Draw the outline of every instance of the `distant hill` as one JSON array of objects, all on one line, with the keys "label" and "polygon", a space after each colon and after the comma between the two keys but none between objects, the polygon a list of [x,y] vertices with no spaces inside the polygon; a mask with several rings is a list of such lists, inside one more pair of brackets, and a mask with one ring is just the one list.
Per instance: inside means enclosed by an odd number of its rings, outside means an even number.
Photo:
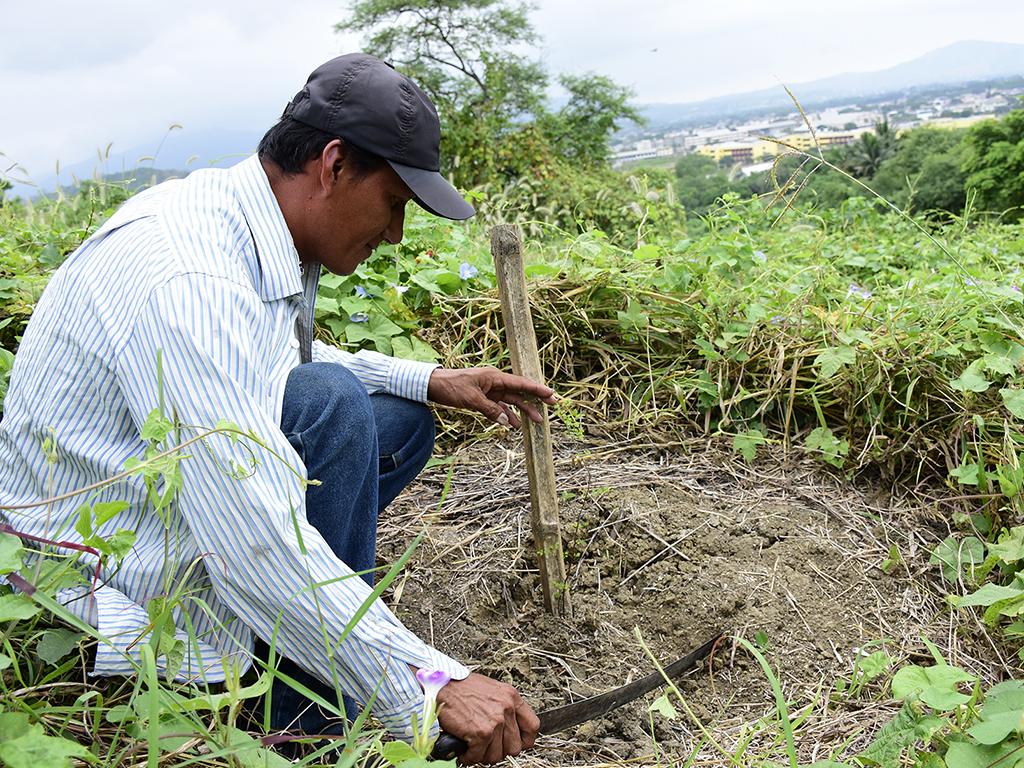
[{"label": "distant hill", "polygon": [[[124,171],[100,175],[95,173],[90,179],[99,180],[104,183],[121,186],[133,192],[158,184],[168,179],[183,178],[189,174],[190,170],[174,169],[159,169],[146,166],[142,166]],[[72,195],[77,192],[82,182],[88,179],[81,179],[80,182],[61,186],[59,191],[66,195]],[[55,197],[56,192],[47,194]]]},{"label": "distant hill", "polygon": [[214,166],[221,167],[232,165],[255,151],[263,134],[262,130],[227,130],[190,131],[186,128],[171,131],[149,143],[121,151],[112,151],[102,161],[96,157],[61,166],[59,178],[55,173],[35,181],[35,187],[15,183],[11,190],[10,196],[32,197],[42,193],[50,193],[57,189],[76,186],[76,182],[96,177],[115,180],[133,177],[149,182],[153,171],[174,170],[168,174],[159,176],[158,180],[171,176],[182,176],[195,169]]},{"label": "distant hill", "polygon": [[[787,84],[805,108],[826,106],[833,102],[840,102],[942,84],[956,84],[1024,75],[1024,44],[965,41],[952,44],[891,68],[869,72],[843,74],[808,82]],[[651,104],[642,106],[641,110],[649,120],[649,128],[658,129],[674,124],[701,123],[729,116],[792,109],[792,102],[780,85],[774,88],[736,94],[695,102],[676,104]]]}]

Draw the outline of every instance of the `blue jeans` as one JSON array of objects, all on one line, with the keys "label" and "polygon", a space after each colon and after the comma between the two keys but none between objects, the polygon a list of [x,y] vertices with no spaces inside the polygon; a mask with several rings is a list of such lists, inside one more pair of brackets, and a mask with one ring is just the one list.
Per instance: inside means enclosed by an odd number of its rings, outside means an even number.
[{"label": "blue jeans", "polygon": [[[361,576],[371,586],[374,580],[377,516],[423,468],[431,454],[434,442],[434,421],[430,409],[422,404],[386,394],[369,395],[353,374],[339,364],[309,362],[294,369],[287,379],[281,423],[282,431],[305,464],[308,477],[322,482],[306,489],[306,516],[339,558],[355,572],[370,571]],[[271,729],[320,733],[340,733],[345,724],[325,717],[320,708],[283,682],[275,680],[271,695]],[[329,701],[335,700],[335,690],[287,659],[281,659],[277,668]],[[345,710],[352,720],[360,708],[345,695]],[[257,642],[257,654],[266,659],[266,644]]]}]

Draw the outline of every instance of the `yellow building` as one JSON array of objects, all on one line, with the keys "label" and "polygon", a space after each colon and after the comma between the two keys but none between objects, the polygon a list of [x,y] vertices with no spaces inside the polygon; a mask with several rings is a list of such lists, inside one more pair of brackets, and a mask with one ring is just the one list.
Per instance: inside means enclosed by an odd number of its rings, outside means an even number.
[{"label": "yellow building", "polygon": [[[818,132],[812,137],[810,132],[795,133],[781,138],[782,143],[803,151],[809,151],[815,148],[816,144],[822,148],[845,145],[853,142],[856,138],[856,134],[852,132]],[[786,151],[786,147],[776,145],[777,153]]]},{"label": "yellow building", "polygon": [[748,163],[753,161],[753,143],[749,143],[729,142],[730,143],[709,144],[698,147],[696,151],[699,154],[710,157],[717,162],[719,162],[727,157],[732,159],[735,163]]},{"label": "yellow building", "polygon": [[[704,145],[696,148],[697,153],[711,158],[718,162],[728,156],[734,163],[747,164],[762,162],[789,151],[791,147],[804,151],[811,151],[816,143],[809,132],[805,132],[781,137],[776,141],[761,139],[745,142],[729,142]],[[856,134],[852,132],[834,133],[821,132],[816,134],[818,144],[823,148],[848,144],[855,140]]]}]

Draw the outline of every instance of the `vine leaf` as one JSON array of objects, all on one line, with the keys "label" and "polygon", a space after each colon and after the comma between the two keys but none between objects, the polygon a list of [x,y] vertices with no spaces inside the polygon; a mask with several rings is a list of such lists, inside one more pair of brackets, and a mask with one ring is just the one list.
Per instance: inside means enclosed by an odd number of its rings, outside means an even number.
[{"label": "vine leaf", "polygon": [[958,687],[961,682],[972,682],[976,680],[975,676],[957,667],[946,664],[938,664],[930,667],[922,667],[915,665],[906,666],[897,671],[893,678],[891,685],[894,698],[906,701],[918,699],[936,710],[944,712],[954,709],[970,700],[970,696],[959,692]]}]

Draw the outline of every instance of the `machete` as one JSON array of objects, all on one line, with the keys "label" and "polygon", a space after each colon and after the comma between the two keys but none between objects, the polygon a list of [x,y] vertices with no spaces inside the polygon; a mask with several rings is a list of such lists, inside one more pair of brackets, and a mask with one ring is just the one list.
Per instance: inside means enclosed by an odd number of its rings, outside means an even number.
[{"label": "machete", "polygon": [[[714,646],[724,636],[720,631],[701,646],[685,656],[664,667],[662,671],[656,671],[645,677],[601,694],[539,713],[540,733],[547,734],[558,732],[597,718],[606,714],[663,685],[666,679],[676,678],[689,671],[710,654]],[[465,753],[467,745],[464,741],[450,734],[442,732],[438,738],[431,753],[431,758],[437,760],[451,760]]]}]

